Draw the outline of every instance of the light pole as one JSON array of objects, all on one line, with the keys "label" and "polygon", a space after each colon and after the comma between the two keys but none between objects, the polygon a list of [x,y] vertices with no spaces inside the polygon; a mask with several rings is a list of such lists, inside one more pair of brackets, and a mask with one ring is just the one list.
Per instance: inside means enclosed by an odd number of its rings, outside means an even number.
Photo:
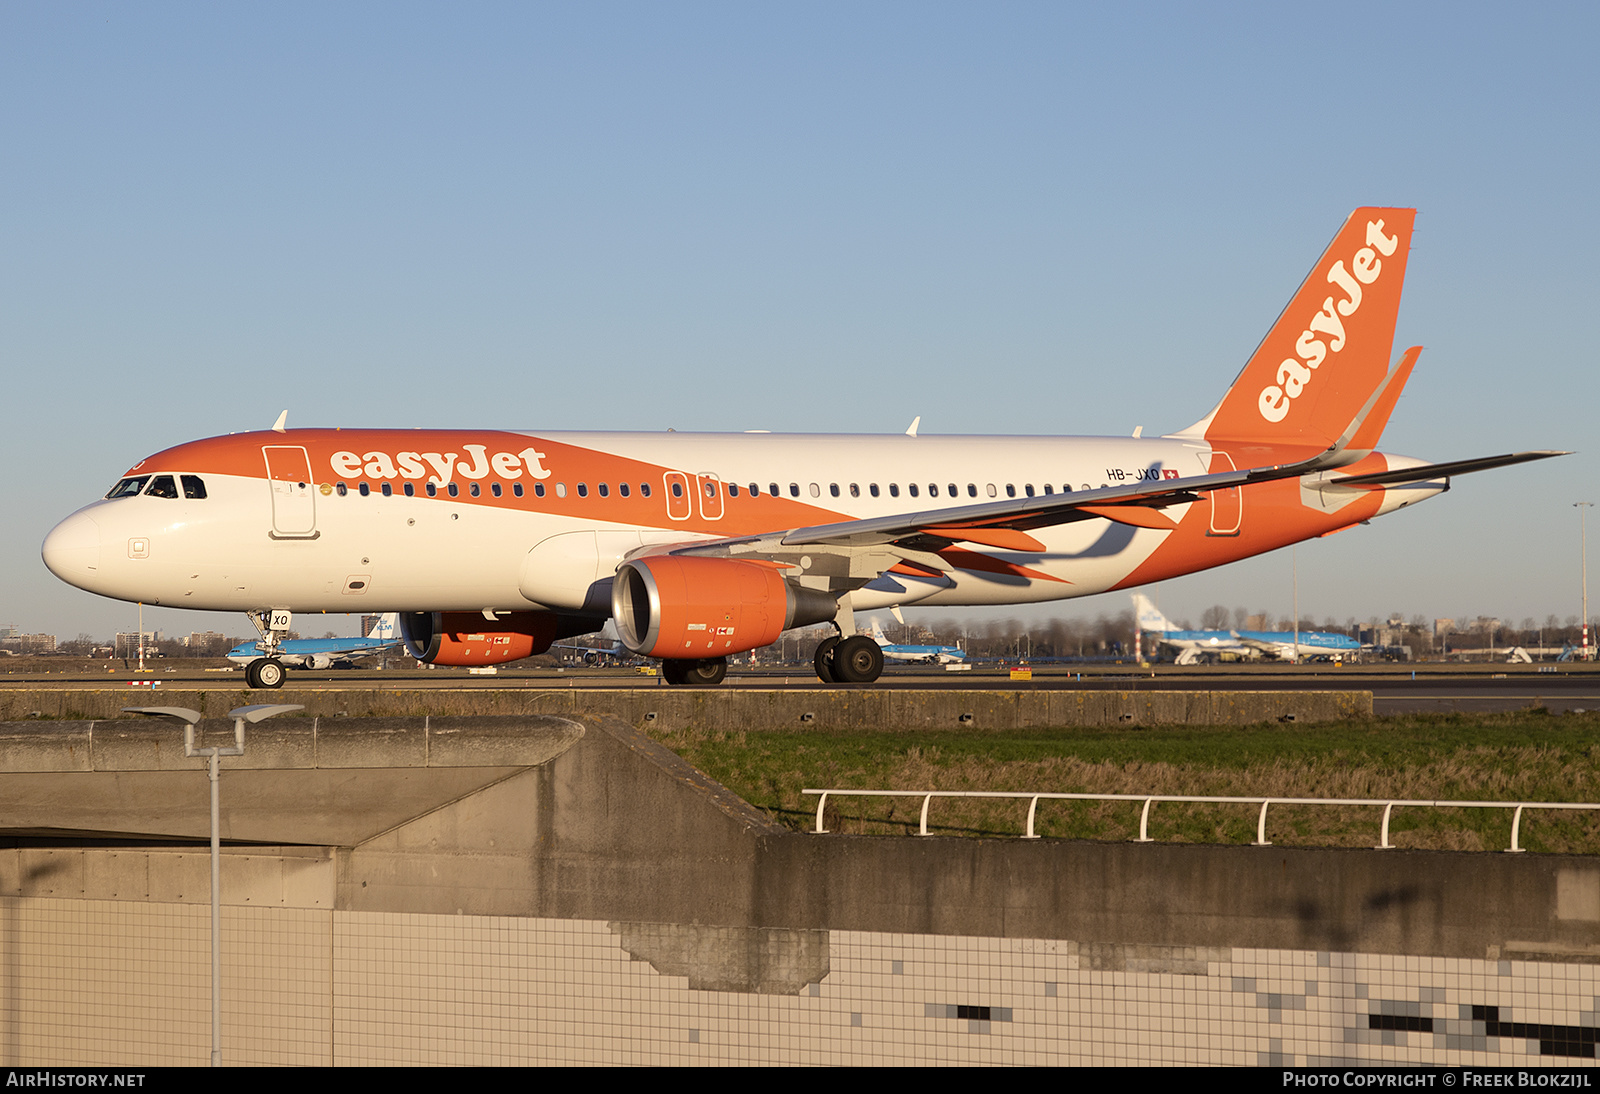
[{"label": "light pole", "polygon": [[202,716],[192,709],[177,707],[123,707],[124,712],[182,720],[185,725],[185,757],[209,756],[211,847],[211,894],[212,1032],[211,1067],[221,1067],[221,1008],[220,995],[221,973],[220,946],[220,827],[219,756],[243,756],[245,722],[255,723],[278,714],[305,709],[301,704],[270,704],[241,707],[228,712],[235,721],[235,746],[197,749],[194,744],[195,726]]},{"label": "light pole", "polygon": [[1592,507],[1593,503],[1579,502],[1573,505],[1580,510],[1582,597],[1582,660],[1591,661],[1589,635],[1589,616],[1587,606],[1587,562],[1586,539],[1586,508]]}]

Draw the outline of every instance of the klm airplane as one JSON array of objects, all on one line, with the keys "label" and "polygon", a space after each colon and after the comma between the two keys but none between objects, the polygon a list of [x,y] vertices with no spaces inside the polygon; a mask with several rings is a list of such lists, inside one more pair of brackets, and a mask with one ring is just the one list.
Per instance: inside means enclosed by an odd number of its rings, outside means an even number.
[{"label": "klm airplane", "polygon": [[1311,631],[1299,631],[1297,645],[1295,632],[1220,630],[1191,631],[1178,629],[1143,594],[1132,594],[1139,630],[1146,634],[1155,634],[1160,645],[1177,652],[1177,665],[1196,664],[1205,653],[1229,653],[1242,657],[1297,661],[1306,657],[1329,656],[1353,656],[1362,650],[1361,642],[1342,634]]},{"label": "klm airplane", "polygon": [[869,636],[881,647],[885,660],[914,663],[945,664],[963,661],[966,655],[959,647],[931,645],[910,645],[890,644],[878,621],[873,619]]}]

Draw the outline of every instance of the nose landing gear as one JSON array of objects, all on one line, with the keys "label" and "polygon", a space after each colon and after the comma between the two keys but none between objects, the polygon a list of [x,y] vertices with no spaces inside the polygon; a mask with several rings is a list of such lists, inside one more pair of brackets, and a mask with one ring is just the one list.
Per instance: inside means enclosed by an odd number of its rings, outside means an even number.
[{"label": "nose landing gear", "polygon": [[282,686],[286,677],[286,669],[277,656],[279,648],[291,626],[292,614],[288,610],[268,609],[246,612],[247,616],[260,634],[261,639],[256,646],[265,656],[246,665],[245,673],[247,686],[251,688],[276,689]]},{"label": "nose landing gear", "polygon": [[286,675],[286,670],[280,661],[273,657],[265,657],[246,664],[245,673],[247,686],[252,689],[262,688],[267,689],[276,689],[283,685]]}]

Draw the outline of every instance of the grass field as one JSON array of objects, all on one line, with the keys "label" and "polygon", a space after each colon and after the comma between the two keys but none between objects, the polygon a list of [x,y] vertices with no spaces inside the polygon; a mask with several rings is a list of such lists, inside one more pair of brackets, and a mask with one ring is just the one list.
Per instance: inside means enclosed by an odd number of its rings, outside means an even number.
[{"label": "grass field", "polygon": [[[1600,802],[1600,714],[1553,716],[1537,710],[1512,714],[1417,716],[1297,726],[1032,729],[998,732],[944,731],[710,733],[692,729],[651,735],[779,822],[801,830],[814,824],[816,798],[800,794],[802,788],[1080,792],[1193,795]],[[1391,842],[1400,847],[1500,851],[1510,845],[1510,810],[1396,809],[1391,824]],[[1377,843],[1382,808],[1273,806],[1267,836],[1274,844],[1371,847]],[[1160,841],[1245,844],[1255,839],[1256,806],[1163,803],[1153,808],[1150,835]],[[1041,836],[1122,841],[1138,835],[1139,803],[1040,803],[1036,829]],[[934,800],[930,831],[980,837],[1016,837],[1024,831],[1027,801]],[[829,799],[828,829],[868,835],[917,832],[922,799]],[[1520,843],[1531,851],[1600,854],[1600,813],[1525,812]]]}]

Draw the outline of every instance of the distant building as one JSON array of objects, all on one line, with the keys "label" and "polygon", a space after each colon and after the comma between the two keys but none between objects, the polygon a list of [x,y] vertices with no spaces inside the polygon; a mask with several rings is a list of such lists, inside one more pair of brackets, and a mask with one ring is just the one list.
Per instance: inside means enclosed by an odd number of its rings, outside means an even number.
[{"label": "distant building", "polygon": [[[130,657],[139,657],[141,632],[118,632],[115,638],[115,656]],[[163,639],[160,631],[142,632],[145,657],[152,656],[157,652],[156,646]]]},{"label": "distant building", "polygon": [[34,634],[28,635],[14,634],[0,637],[0,648],[12,653],[27,655],[34,655],[54,652],[57,644],[56,635]]}]

